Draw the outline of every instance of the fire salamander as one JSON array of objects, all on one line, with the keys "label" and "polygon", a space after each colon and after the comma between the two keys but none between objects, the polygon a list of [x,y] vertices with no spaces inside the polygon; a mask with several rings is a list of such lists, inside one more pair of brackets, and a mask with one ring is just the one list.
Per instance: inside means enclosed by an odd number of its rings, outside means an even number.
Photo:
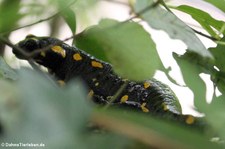
[{"label": "fire salamander", "polygon": [[[198,118],[191,115],[182,115],[180,104],[171,89],[164,84],[156,80],[157,79],[146,80],[142,82],[136,82],[127,80],[120,77],[113,72],[111,65],[98,59],[75,47],[72,47],[55,38],[47,37],[37,37],[33,35],[28,35],[24,40],[19,42],[16,46],[21,49],[28,53],[36,51],[36,55],[32,57],[37,63],[44,66],[48,68],[53,75],[59,80],[60,84],[64,84],[64,82],[67,82],[76,77],[81,77],[88,87],[89,87],[90,91],[88,95],[92,97],[94,102],[98,104],[105,104],[110,103],[110,101],[118,91],[125,82],[128,82],[125,87],[119,95],[111,104],[132,109],[146,113],[160,117],[178,121],[186,125],[199,125]],[[17,49],[13,49],[13,53],[20,59],[26,59]]]}]

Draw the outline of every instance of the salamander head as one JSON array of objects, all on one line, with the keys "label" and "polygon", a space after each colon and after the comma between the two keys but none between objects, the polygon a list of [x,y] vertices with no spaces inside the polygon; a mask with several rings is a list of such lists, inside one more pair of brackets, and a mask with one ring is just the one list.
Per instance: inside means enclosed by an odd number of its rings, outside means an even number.
[{"label": "salamander head", "polygon": [[[63,61],[65,59],[66,55],[66,50],[60,45],[62,45],[62,41],[59,40],[54,38],[48,37],[37,37],[33,35],[27,35],[26,38],[15,45],[18,48],[13,48],[13,53],[20,59],[27,59],[31,58],[35,60],[38,63],[47,67],[55,67],[52,65],[57,65]],[[19,49],[25,52],[26,54],[25,56],[24,53],[20,52]]]}]

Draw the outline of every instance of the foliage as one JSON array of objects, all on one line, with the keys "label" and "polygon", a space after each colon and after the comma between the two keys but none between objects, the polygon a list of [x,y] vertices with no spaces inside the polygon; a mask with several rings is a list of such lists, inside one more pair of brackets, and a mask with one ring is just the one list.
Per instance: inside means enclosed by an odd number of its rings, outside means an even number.
[{"label": "foliage", "polygon": [[[56,17],[62,17],[64,21],[59,23],[67,24],[71,31],[72,37],[76,46],[95,56],[100,59],[113,64],[115,72],[126,78],[137,80],[142,80],[147,78],[151,78],[157,69],[169,74],[162,65],[154,41],[151,37],[151,32],[147,32],[137,19],[144,21],[151,27],[157,30],[163,30],[172,38],[178,39],[184,42],[188,47],[184,55],[180,55],[173,53],[174,58],[180,67],[186,86],[191,89],[194,95],[194,101],[197,110],[204,113],[208,126],[206,131],[212,131],[223,141],[225,137],[225,131],[224,127],[225,121],[224,115],[225,111],[224,105],[225,81],[224,58],[225,40],[225,22],[212,17],[208,12],[187,5],[175,6],[169,6],[161,0],[155,2],[152,0],[137,0],[129,5],[133,12],[134,16],[122,22],[117,21],[109,18],[100,20],[98,24],[90,27],[77,34],[79,21],[78,16],[83,16],[88,15],[87,10],[91,11],[100,2],[95,0],[55,1],[49,0],[44,3],[39,3],[33,0],[26,4],[24,1],[11,0],[13,1],[2,0],[0,3],[0,44],[6,44],[12,47],[13,45],[6,39],[7,35],[12,35],[13,31],[40,23],[45,22],[51,23],[51,21],[57,22]],[[26,69],[13,69],[6,64],[4,58],[0,58],[0,143],[44,143],[46,148],[119,148],[129,148],[133,149],[140,148],[197,148],[214,149],[225,148],[225,144],[221,141],[213,142],[209,140],[214,136],[212,133],[200,133],[196,130],[180,126],[176,123],[169,122],[161,119],[155,119],[140,113],[126,112],[116,109],[103,110],[90,103],[87,99],[86,94],[86,89],[83,85],[81,80],[75,80],[71,82],[64,87],[59,87],[52,78],[35,67],[36,70]],[[217,46],[206,49],[195,33],[199,33],[193,29],[180,19],[171,11],[175,9],[190,15],[208,34],[200,33],[201,35],[214,41]],[[211,80],[214,84],[214,90],[218,89],[221,93],[221,95],[214,94],[211,104],[206,103],[206,87],[205,83],[199,75],[203,73],[210,75]],[[205,0],[205,2],[210,3],[225,13],[224,0]],[[28,18],[28,23],[21,26],[21,20]],[[103,126],[103,130],[97,128],[94,126]],[[50,26],[51,31],[54,32],[54,26]],[[49,5],[48,10],[44,6]]]},{"label": "foliage", "polygon": [[[160,29],[166,31],[171,38],[180,39],[188,46],[188,49],[193,51],[203,56],[204,57],[210,57],[211,55],[205,48],[204,46],[191,29],[183,22],[174,15],[172,13],[168,13],[168,11],[167,11],[156,5],[152,7],[154,8],[140,15],[150,26],[156,29]],[[154,0],[145,0],[141,1],[137,1],[137,2],[134,7],[135,11],[139,12],[147,7],[146,6],[150,5],[150,6],[154,4]],[[161,18],[162,19],[157,19],[157,18]]]},{"label": "foliage", "polygon": [[[157,53],[156,48],[154,43],[150,37],[146,32],[141,25],[133,22],[128,22],[121,24],[117,21],[110,19],[105,19],[100,21],[98,25],[87,30],[80,34],[76,38],[76,45],[80,48],[86,50],[89,54],[93,48],[96,52],[105,54],[105,60],[110,62],[113,66],[115,72],[124,78],[128,78],[134,80],[141,80],[148,79],[153,76],[155,71],[160,65],[160,60]],[[87,43],[93,43],[91,44],[85,44]],[[129,52],[129,55],[125,54]],[[136,61],[134,60],[138,60],[138,64]],[[88,42],[93,41],[95,42]]]},{"label": "foliage", "polygon": [[192,18],[196,20],[211,36],[215,38],[219,38],[217,34],[222,28],[224,26],[224,22],[222,21],[217,20],[209,15],[208,13],[196,8],[184,5],[180,5],[182,6],[175,7],[173,8],[181,11],[182,11],[186,13],[187,13],[192,16]]}]

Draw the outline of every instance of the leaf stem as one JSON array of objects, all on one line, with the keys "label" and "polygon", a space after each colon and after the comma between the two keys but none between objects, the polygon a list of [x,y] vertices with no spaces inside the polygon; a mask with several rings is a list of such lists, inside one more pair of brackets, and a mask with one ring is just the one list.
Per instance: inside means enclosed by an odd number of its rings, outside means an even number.
[{"label": "leaf stem", "polygon": [[119,96],[128,84],[128,81],[125,81],[125,82],[119,89],[116,93],[104,107],[104,110],[108,108]]},{"label": "leaf stem", "polygon": [[217,44],[224,45],[225,47],[225,42],[223,41],[216,41]]}]

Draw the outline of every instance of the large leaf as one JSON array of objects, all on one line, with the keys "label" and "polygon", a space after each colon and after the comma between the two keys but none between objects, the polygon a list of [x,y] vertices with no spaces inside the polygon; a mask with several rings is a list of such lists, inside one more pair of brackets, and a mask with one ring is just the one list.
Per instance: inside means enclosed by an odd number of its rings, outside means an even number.
[{"label": "large leaf", "polygon": [[[91,111],[90,107],[88,103],[85,99],[84,91],[78,81],[72,85],[67,88],[61,89],[57,87],[52,85],[50,81],[42,77],[35,72],[27,71],[23,71],[18,84],[13,89],[18,91],[13,93],[17,93],[17,98],[4,100],[6,104],[1,104],[1,121],[4,122],[4,131],[6,134],[5,142],[11,142],[16,143],[20,142],[25,143],[43,143],[48,149],[59,148],[81,148],[85,144],[81,144],[78,137],[84,127],[85,126]],[[13,117],[13,121],[9,119]]]},{"label": "large leaf", "polygon": [[76,37],[76,45],[80,48],[87,51],[89,53],[94,54],[91,49],[93,49],[99,53],[104,53],[103,56],[108,59],[113,66],[115,72],[122,76],[122,77],[127,78],[134,80],[141,80],[146,79],[152,77],[155,71],[159,67],[161,63],[156,50],[155,44],[148,33],[144,30],[142,26],[134,22],[130,22],[120,23],[118,21],[107,19],[105,19],[100,21],[99,25],[93,27],[83,32],[83,33]]},{"label": "large leaf", "polygon": [[[175,7],[175,9],[182,11],[192,16],[192,18],[196,20],[204,29],[210,33],[210,35],[214,36],[215,38],[217,35],[217,33],[213,30],[216,29],[218,31],[220,31],[223,26],[224,24],[225,26],[225,22],[217,20],[214,18],[209,14],[208,13],[196,8],[190,6],[184,5],[180,5],[182,6]],[[224,32],[225,34],[225,31]]]},{"label": "large leaf", "polygon": [[191,28],[189,27],[183,22],[173,14],[163,9],[158,5],[155,6],[150,8],[146,11],[140,14],[143,10],[145,10],[147,6],[154,5],[154,1],[152,0],[138,0],[134,6],[135,12],[143,19],[153,28],[156,29],[163,30],[168,33],[168,34],[171,38],[178,39],[182,40],[188,47],[189,50],[197,53],[203,56],[204,57],[212,57],[212,56],[209,51],[207,51],[203,44],[195,34]]},{"label": "large leaf", "polygon": [[91,148],[95,149],[104,148],[115,149],[113,148],[123,149],[135,142],[120,136],[109,133],[94,133],[99,130],[94,127],[91,130],[87,121],[89,119],[91,110],[90,104],[86,99],[86,95],[84,95],[84,90],[80,81],[73,81],[62,88],[53,85],[51,81],[45,78],[34,71],[26,71],[28,70],[20,72],[19,82],[7,82],[4,80],[0,80],[0,139],[1,145],[7,146],[8,142],[15,144],[24,143],[43,144],[47,149],[62,148],[75,148],[84,149]]},{"label": "large leaf", "polygon": [[209,3],[210,3],[224,12],[225,12],[225,4],[224,6],[225,2],[224,0],[203,0],[205,1]]}]

